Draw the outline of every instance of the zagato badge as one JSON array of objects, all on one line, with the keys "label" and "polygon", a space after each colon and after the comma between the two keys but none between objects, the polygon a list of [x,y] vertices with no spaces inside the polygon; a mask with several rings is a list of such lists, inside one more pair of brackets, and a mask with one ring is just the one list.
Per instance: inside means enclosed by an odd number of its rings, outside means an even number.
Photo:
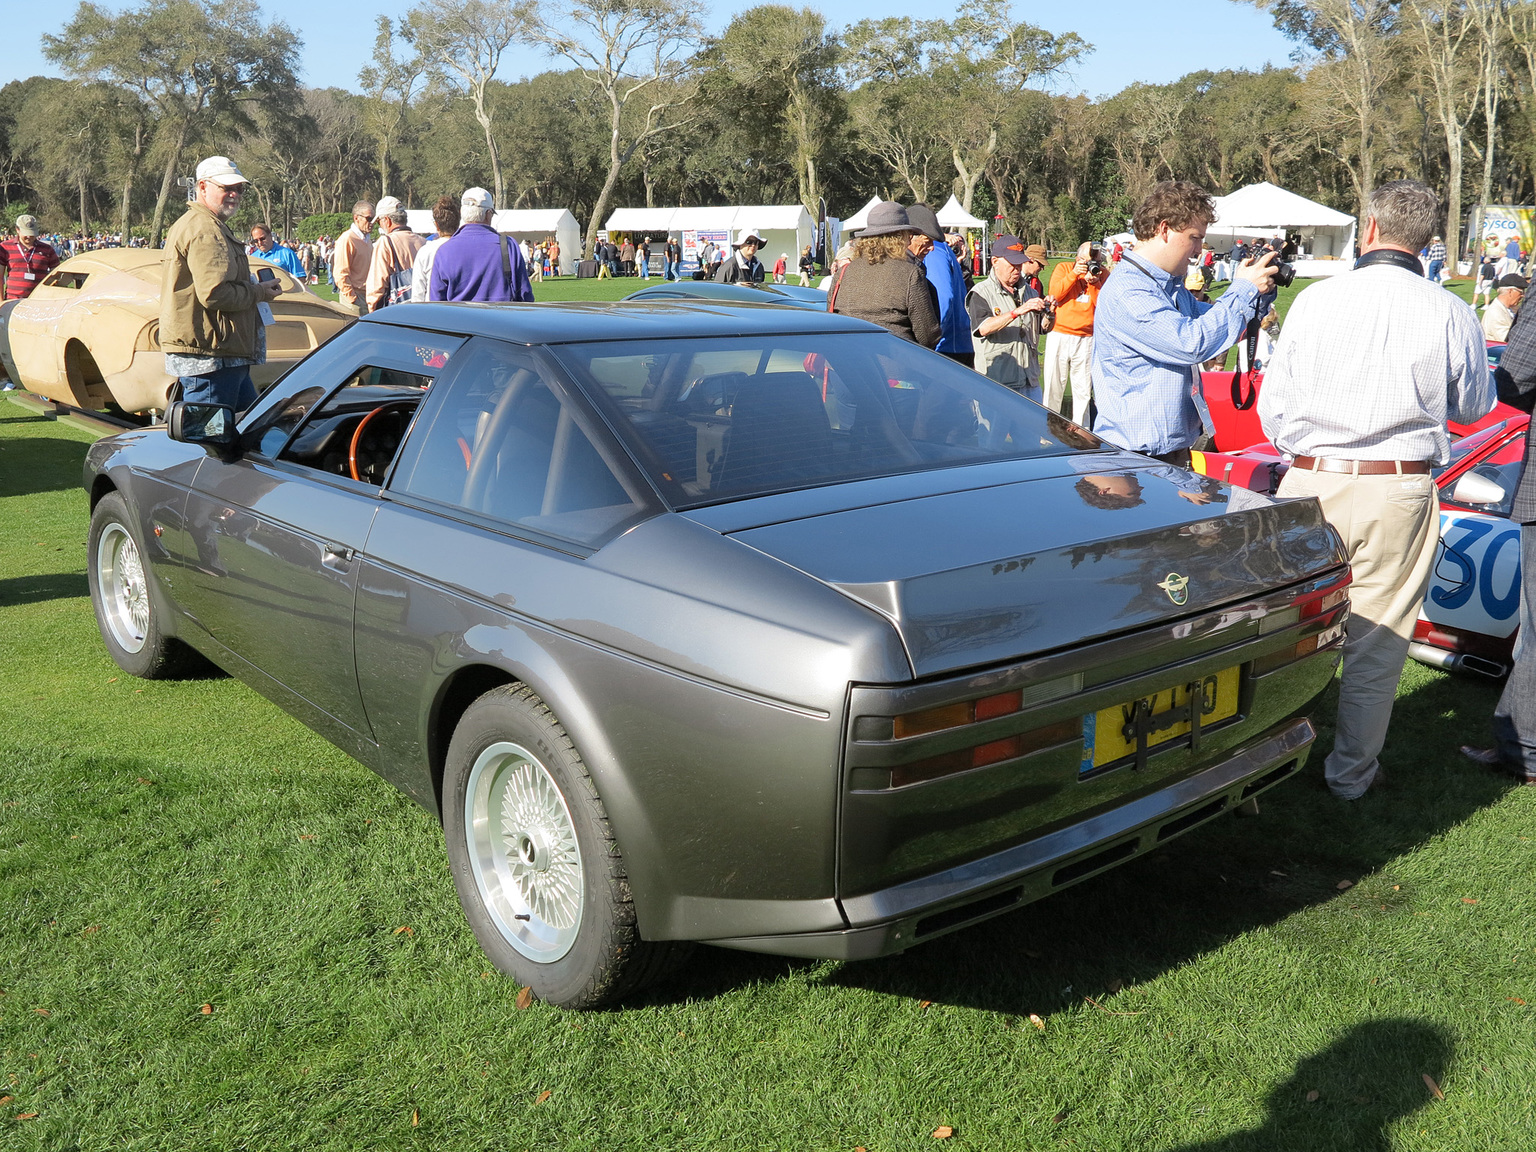
[{"label": "zagato badge", "polygon": [[1157,586],[1164,590],[1172,602],[1176,605],[1182,605],[1186,602],[1189,578],[1175,573],[1169,573],[1166,579]]}]

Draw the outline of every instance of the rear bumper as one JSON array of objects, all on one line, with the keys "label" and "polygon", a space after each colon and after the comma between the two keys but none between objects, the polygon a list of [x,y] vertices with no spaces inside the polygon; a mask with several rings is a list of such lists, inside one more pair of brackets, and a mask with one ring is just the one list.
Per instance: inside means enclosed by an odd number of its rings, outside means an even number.
[{"label": "rear bumper", "polygon": [[887,955],[1039,899],[1143,853],[1231,809],[1300,770],[1316,736],[1309,720],[1292,718],[1243,745],[1223,761],[1146,796],[1044,836],[950,869],[841,902],[849,928],[835,931],[708,940],[715,945],[784,955],[851,960]]}]

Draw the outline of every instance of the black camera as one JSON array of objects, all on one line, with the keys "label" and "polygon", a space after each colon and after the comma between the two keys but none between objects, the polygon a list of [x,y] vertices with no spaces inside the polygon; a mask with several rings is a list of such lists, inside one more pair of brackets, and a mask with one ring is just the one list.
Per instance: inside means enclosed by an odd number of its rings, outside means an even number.
[{"label": "black camera", "polygon": [[1290,288],[1295,278],[1295,269],[1294,265],[1278,258],[1271,266],[1275,274],[1275,287],[1280,288]]},{"label": "black camera", "polygon": [[1091,259],[1086,263],[1087,275],[1090,277],[1097,277],[1103,273],[1104,267],[1101,261],[1095,259]]}]

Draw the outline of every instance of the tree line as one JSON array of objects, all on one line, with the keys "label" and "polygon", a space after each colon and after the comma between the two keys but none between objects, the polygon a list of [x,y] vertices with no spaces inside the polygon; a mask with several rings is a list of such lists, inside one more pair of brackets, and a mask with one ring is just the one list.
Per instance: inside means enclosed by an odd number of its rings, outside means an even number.
[{"label": "tree line", "polygon": [[[156,244],[184,201],[178,181],[204,153],[229,154],[254,181],[243,215],[289,230],[299,220],[388,194],[418,206],[477,183],[492,189],[499,207],[565,207],[587,222],[587,247],[614,206],[796,202],[847,216],[872,195],[939,204],[952,193],[975,215],[1001,215],[1009,231],[1058,249],[1122,228],[1131,208],[1157,180],[1189,178],[1220,194],[1261,179],[1355,214],[1376,182],[1405,175],[1426,180],[1446,197],[1450,246],[1470,202],[1527,203],[1536,195],[1536,0],[1237,0],[1265,10],[1296,47],[1291,66],[1244,72],[1212,66],[1167,84],[1136,83],[1101,99],[1056,92],[1092,46],[1073,33],[1054,34],[1018,19],[1009,0],[966,0],[947,18],[884,17],[835,28],[818,10],[766,3],[739,13],[718,37],[703,34],[703,0],[423,0],[399,19],[378,16],[372,56],[353,89],[303,87],[296,79],[301,37],[249,0],[150,0],[116,13],[86,1],[43,48],[67,79],[32,77],[0,88],[0,199],[9,218],[24,203],[57,230],[137,232]],[[534,46],[550,61],[550,70],[515,82],[496,77],[513,46]]]}]

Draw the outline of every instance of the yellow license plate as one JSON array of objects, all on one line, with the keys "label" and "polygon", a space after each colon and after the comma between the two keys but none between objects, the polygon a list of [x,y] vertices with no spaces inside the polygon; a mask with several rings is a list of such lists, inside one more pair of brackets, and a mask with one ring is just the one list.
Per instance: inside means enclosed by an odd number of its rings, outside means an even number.
[{"label": "yellow license plate", "polygon": [[1087,772],[1132,755],[1138,750],[1134,724],[1138,705],[1149,715],[1146,747],[1151,749],[1188,734],[1192,727],[1189,720],[1176,715],[1186,711],[1190,696],[1198,692],[1202,729],[1236,715],[1239,701],[1239,667],[1232,667],[1202,678],[1198,685],[1193,682],[1177,685],[1144,698],[1105,708],[1086,718],[1081,772]]}]

